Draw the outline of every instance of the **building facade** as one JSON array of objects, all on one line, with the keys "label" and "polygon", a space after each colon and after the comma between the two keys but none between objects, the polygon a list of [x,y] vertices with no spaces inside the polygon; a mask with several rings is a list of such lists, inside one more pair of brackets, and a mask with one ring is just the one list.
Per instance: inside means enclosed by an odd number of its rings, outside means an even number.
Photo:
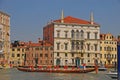
[{"label": "building facade", "polygon": [[49,41],[54,47],[54,65],[58,65],[63,66],[67,65],[70,66],[79,66],[83,64],[84,63],[88,66],[92,66],[96,63],[99,63],[100,59],[100,48],[99,50],[100,44],[100,37],[99,39],[100,31],[100,25],[99,25],[95,23],[93,18],[93,14],[90,15],[90,21],[88,21],[72,17],[73,16],[68,16],[64,18],[64,15],[62,11],[61,18],[62,19],[55,20],[46,25],[43,29],[43,38],[45,41]]},{"label": "building facade", "polygon": [[0,12],[0,65],[5,66],[5,64],[8,64],[10,49],[10,15],[7,14],[1,11]]},{"label": "building facade", "polygon": [[117,63],[117,40],[111,33],[108,33],[104,34],[100,34],[100,47],[101,59],[101,63],[107,65],[111,65],[115,64],[116,61]]},{"label": "building facade", "polygon": [[25,42],[15,41],[12,43],[11,44],[10,52],[9,59],[9,63],[11,67],[23,66],[24,64],[25,51],[26,47]]},{"label": "building facade", "polygon": [[34,43],[30,41],[27,45],[25,55],[25,66],[52,66],[53,64],[53,46],[51,45],[52,44],[44,41],[39,40],[39,42],[38,43]]}]

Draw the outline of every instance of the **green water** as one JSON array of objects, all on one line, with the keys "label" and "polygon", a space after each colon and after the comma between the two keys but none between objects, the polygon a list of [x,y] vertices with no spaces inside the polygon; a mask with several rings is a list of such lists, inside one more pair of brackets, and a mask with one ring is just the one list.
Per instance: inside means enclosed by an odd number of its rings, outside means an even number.
[{"label": "green water", "polygon": [[96,72],[86,73],[47,73],[33,72],[25,72],[19,71],[16,69],[0,69],[0,80],[114,80],[116,79],[112,79],[108,76],[104,74],[106,74],[106,72],[98,72],[98,74],[94,73]]}]

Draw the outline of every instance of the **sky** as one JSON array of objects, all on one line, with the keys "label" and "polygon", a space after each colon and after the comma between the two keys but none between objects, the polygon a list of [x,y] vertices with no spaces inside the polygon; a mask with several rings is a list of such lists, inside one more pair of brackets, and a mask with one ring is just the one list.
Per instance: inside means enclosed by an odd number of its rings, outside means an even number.
[{"label": "sky", "polygon": [[103,33],[110,33],[117,37],[118,34],[120,34],[120,0],[0,0],[0,11],[2,11],[10,15],[11,17],[10,16],[11,37],[11,41],[17,40],[24,41],[31,41],[36,42],[38,38],[43,38],[43,28],[46,24],[52,20],[60,19],[62,9],[64,12],[64,16],[71,16],[73,17],[82,19],[90,21],[90,13],[93,12],[94,14],[94,21],[99,24],[100,24],[100,32]]}]

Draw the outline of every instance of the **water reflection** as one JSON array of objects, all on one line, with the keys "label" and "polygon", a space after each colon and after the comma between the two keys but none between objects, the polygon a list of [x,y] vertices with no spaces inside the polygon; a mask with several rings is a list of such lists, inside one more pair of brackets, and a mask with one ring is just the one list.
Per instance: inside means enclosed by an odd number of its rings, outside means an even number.
[{"label": "water reflection", "polygon": [[81,73],[83,74],[77,73],[68,73],[70,74],[66,73],[47,73],[33,72],[23,72],[19,71],[16,69],[7,69],[5,70],[0,70],[0,80],[113,80],[111,78],[106,75],[105,74],[104,72],[102,73],[95,74],[95,72],[89,73]]}]

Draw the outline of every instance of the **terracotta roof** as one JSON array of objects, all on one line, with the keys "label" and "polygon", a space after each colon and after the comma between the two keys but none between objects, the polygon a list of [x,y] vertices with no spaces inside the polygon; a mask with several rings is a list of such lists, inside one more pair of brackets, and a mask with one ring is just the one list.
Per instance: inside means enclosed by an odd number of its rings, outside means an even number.
[{"label": "terracotta roof", "polygon": [[[69,23],[82,24],[90,24],[90,21],[85,20],[77,18],[71,17],[72,16],[68,16],[64,18],[64,23]],[[60,18],[59,20],[55,20],[52,22],[59,22],[60,24],[61,20]],[[94,24],[96,24],[95,22]]]},{"label": "terracotta roof", "polygon": [[52,44],[46,41],[42,41],[38,43],[39,42],[35,43],[34,43],[30,41],[31,42],[26,43],[26,46],[38,47],[39,46],[52,46]]}]

